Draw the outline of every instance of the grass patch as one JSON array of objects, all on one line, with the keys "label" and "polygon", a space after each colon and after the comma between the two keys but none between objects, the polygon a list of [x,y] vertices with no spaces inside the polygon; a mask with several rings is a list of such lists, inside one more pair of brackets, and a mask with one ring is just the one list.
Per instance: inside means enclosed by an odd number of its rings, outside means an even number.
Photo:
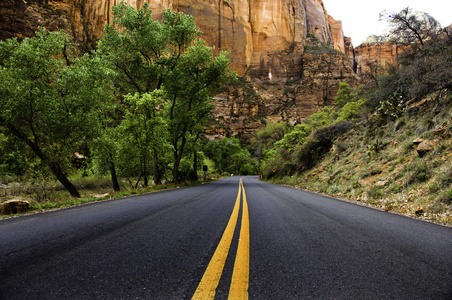
[{"label": "grass patch", "polygon": [[[194,186],[213,181],[216,179],[211,177],[205,181],[201,180],[195,181],[191,181],[178,184],[169,183],[169,184],[151,186],[134,189],[129,189],[123,188],[123,190],[119,192],[112,191],[109,187],[112,183],[106,182],[105,178],[77,178],[73,181],[75,185],[84,187],[80,191],[83,197],[79,198],[74,198],[69,196],[66,191],[61,191],[60,187],[56,185],[46,188],[47,193],[51,192],[53,196],[49,198],[36,198],[35,194],[30,194],[28,189],[21,191],[20,198],[24,200],[28,200],[30,204],[28,211],[24,213],[36,212],[80,205],[101,201],[120,198],[135,195],[182,187]],[[0,197],[0,204],[5,201],[13,197],[17,197],[17,195],[9,196],[7,197]],[[12,216],[10,214],[0,215],[1,218]]]}]

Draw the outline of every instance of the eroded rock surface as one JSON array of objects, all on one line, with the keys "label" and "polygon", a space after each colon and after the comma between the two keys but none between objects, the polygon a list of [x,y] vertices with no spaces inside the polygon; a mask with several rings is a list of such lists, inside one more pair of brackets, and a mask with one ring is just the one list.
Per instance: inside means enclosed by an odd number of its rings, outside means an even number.
[{"label": "eroded rock surface", "polygon": [[[220,1],[202,0],[147,0],[155,19],[159,19],[165,9],[169,8],[192,15],[203,33],[202,37],[216,54],[221,50],[230,50],[231,67],[242,77],[242,84],[229,87],[227,91],[216,97],[216,105],[213,115],[215,122],[209,130],[215,135],[228,135],[249,136],[268,122],[284,120],[293,124],[307,118],[325,105],[330,105],[340,81],[345,81],[352,85],[357,85],[357,78],[353,71],[353,51],[348,50],[341,23],[328,15],[322,0],[224,0]],[[51,30],[64,29],[69,32],[81,43],[88,47],[101,37],[104,25],[112,22],[111,8],[118,4],[121,0],[36,0],[32,1],[14,0],[5,0],[0,5],[1,16],[0,23],[0,38],[31,36],[40,25]],[[126,3],[136,8],[140,8],[146,0],[125,0]],[[330,51],[333,46],[337,51]]]}]

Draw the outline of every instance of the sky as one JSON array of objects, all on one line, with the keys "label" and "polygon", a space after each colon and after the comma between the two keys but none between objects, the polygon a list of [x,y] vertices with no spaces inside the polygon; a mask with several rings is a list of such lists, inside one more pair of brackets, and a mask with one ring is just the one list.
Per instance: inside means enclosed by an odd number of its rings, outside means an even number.
[{"label": "sky", "polygon": [[379,21],[379,13],[386,9],[389,12],[398,12],[408,6],[415,11],[421,11],[429,14],[442,24],[442,28],[452,24],[452,0],[357,0],[323,0],[324,6],[327,11],[335,20],[342,21],[344,35],[352,38],[352,42],[355,47],[359,45],[366,40],[367,36],[372,34],[381,35],[385,30],[387,23],[383,21]]}]

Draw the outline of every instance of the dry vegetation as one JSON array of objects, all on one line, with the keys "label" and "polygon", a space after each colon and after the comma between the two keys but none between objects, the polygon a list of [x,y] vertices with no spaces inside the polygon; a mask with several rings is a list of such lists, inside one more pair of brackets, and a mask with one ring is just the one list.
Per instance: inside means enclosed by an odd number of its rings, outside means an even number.
[{"label": "dry vegetation", "polygon": [[[326,157],[312,169],[296,175],[279,179],[275,178],[273,181],[320,193],[369,205],[387,211],[445,224],[452,225],[452,97],[448,96],[439,103],[434,96],[410,106],[403,116],[380,127],[375,117],[365,125],[358,125],[348,133],[335,141],[334,145]],[[417,151],[421,140],[426,140],[431,149],[425,152]]]},{"label": "dry vegetation", "polygon": [[[105,200],[108,200],[133,195],[153,192],[163,190],[195,185],[214,180],[216,175],[219,179],[219,175],[209,173],[206,180],[201,179],[198,181],[189,181],[177,184],[173,183],[169,183],[158,185],[143,186],[142,182],[137,187],[132,183],[125,179],[121,180],[121,191],[115,191],[112,189],[111,180],[108,176],[82,176],[71,178],[81,194],[80,198],[71,197],[60,183],[54,180],[30,180],[26,178],[4,175],[0,177],[1,186],[0,193],[0,209],[1,204],[9,200],[20,200],[29,202],[29,209],[21,213],[33,213],[51,209],[56,209]],[[10,212],[6,211],[0,211],[0,218],[15,215]]]}]

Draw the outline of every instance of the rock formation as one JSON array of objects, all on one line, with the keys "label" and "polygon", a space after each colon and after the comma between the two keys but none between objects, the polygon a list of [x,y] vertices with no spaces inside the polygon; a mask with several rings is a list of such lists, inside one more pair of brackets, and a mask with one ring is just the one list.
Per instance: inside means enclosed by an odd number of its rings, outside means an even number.
[{"label": "rock formation", "polygon": [[346,44],[346,39],[343,32],[342,25],[342,21],[336,21],[333,17],[329,16],[328,17],[328,21],[330,25],[332,35],[333,47],[343,53],[346,54],[346,47],[345,42]]},{"label": "rock formation", "polygon": [[364,78],[374,77],[379,71],[376,69],[386,68],[391,65],[396,66],[397,64],[397,59],[403,48],[402,46],[392,42],[384,42],[382,43],[364,43],[354,49],[354,60],[357,66],[356,71],[358,75]]},{"label": "rock formation", "polygon": [[306,46],[302,58],[303,69],[299,79],[282,82],[274,81],[270,79],[264,82],[248,81],[243,77],[237,84],[229,86],[227,90],[216,98],[213,114],[219,124],[213,124],[212,129],[208,131],[210,138],[226,135],[237,135],[241,138],[248,138],[257,130],[262,127],[268,122],[274,122],[285,121],[292,125],[299,123],[324,106],[332,105],[340,82],[345,82],[355,86],[359,81],[351,66],[349,58],[345,55],[329,47],[313,36],[306,39]]},{"label": "rock formation", "polygon": [[29,207],[29,202],[24,200],[12,199],[14,200],[10,200],[3,202],[0,206],[0,213],[7,214],[14,214],[27,211]]},{"label": "rock formation", "polygon": [[[321,0],[259,0],[255,1],[239,0],[210,1],[206,0],[193,1],[187,0],[148,0],[155,18],[159,18],[163,10],[171,8],[194,16],[197,24],[204,33],[202,38],[217,51],[224,49],[230,50],[232,67],[242,76],[248,72],[249,76],[258,78],[267,77],[271,72],[273,79],[288,78],[300,72],[291,70],[299,64],[309,26],[313,34],[323,41],[331,41],[332,37],[329,28],[328,19]],[[100,38],[104,24],[112,22],[111,8],[118,4],[121,0],[28,0],[5,0],[0,6],[1,17],[0,22],[0,39],[30,36],[40,25],[51,30],[64,29],[70,33],[82,44]],[[126,0],[125,2],[135,8],[141,7],[145,0]],[[290,56],[282,55],[289,49],[293,52]]]},{"label": "rock formation", "polygon": [[[147,1],[153,11],[154,18],[159,19],[164,9],[171,8],[194,16],[196,23],[204,33],[202,37],[213,49],[214,53],[227,48],[230,52],[231,68],[235,70],[241,78],[241,85],[232,86],[224,93],[218,96],[213,117],[217,120],[216,132],[247,135],[262,127],[266,122],[284,120],[293,124],[302,120],[322,107],[331,103],[340,81],[346,81],[353,86],[358,82],[352,68],[353,64],[342,30],[342,24],[328,15],[321,0],[227,0],[219,1],[199,0],[125,0],[128,4],[138,9]],[[40,25],[51,30],[64,29],[72,34],[80,43],[88,46],[101,37],[103,26],[112,22],[111,9],[121,0],[5,0],[0,5],[0,38],[31,36]],[[330,51],[333,46],[337,51]]]}]

